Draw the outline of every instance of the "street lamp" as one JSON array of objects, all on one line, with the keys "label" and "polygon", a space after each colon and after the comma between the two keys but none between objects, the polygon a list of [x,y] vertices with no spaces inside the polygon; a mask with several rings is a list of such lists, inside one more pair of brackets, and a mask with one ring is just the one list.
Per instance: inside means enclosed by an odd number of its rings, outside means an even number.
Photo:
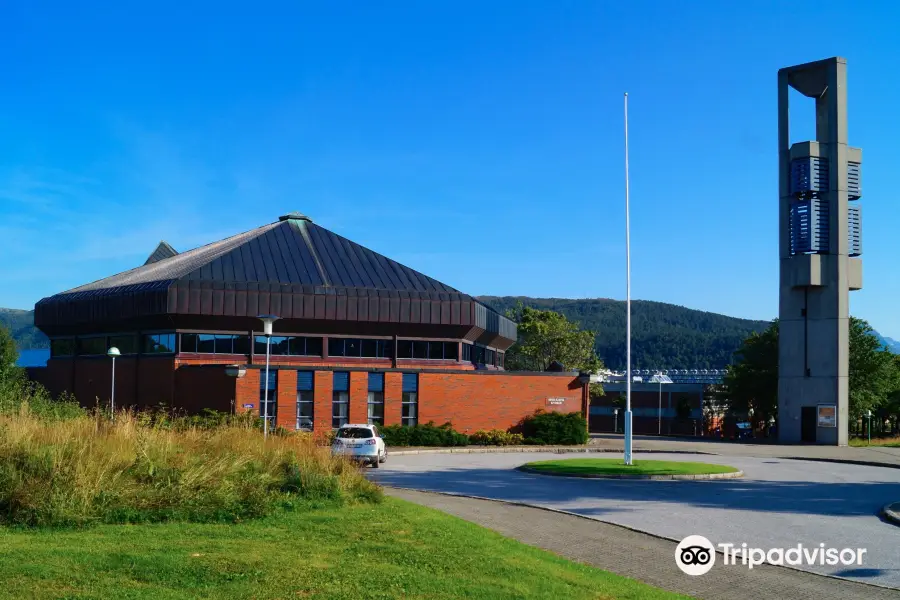
[{"label": "street lamp", "polygon": [[264,438],[267,438],[269,426],[268,417],[268,390],[269,378],[270,356],[270,344],[273,331],[273,325],[275,321],[279,320],[279,317],[272,315],[262,315],[258,317],[263,323],[263,332],[266,338],[266,364],[265,373],[264,396],[263,414],[264,428]]},{"label": "street lamp", "polygon": [[868,445],[871,445],[871,422],[872,412],[869,408],[869,410],[867,410],[868,424]]},{"label": "street lamp", "polygon": [[659,396],[658,419],[658,435],[661,435],[661,393],[663,384],[670,384],[674,382],[666,375],[661,372],[657,372],[650,380],[649,383],[659,383]]},{"label": "street lamp", "polygon": [[111,414],[114,419],[115,402],[114,404],[115,388],[115,361],[121,354],[117,347],[110,347],[107,352],[107,354],[112,360],[112,374],[111,397],[110,410],[111,408]]},{"label": "street lamp", "polygon": [[629,171],[628,158],[628,96],[627,91],[624,96],[625,152],[625,222],[626,244],[626,404],[624,430],[624,465],[632,465],[632,426],[631,393],[632,382],[631,369],[631,280],[630,239]]}]

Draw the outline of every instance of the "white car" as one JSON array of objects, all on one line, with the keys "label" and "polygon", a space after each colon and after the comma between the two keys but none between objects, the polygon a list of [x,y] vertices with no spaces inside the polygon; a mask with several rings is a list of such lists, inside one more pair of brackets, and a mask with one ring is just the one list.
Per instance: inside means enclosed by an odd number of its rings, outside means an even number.
[{"label": "white car", "polygon": [[385,462],[387,455],[384,441],[375,425],[363,424],[347,424],[337,430],[332,446],[332,454],[337,455],[342,455],[357,461],[371,464],[374,468],[378,468],[380,464]]}]

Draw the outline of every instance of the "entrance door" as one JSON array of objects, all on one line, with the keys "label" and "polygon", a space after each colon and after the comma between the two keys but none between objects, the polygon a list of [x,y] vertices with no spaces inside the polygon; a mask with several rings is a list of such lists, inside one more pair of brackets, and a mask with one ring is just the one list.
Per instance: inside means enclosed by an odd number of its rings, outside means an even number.
[{"label": "entrance door", "polygon": [[816,415],[817,408],[813,406],[805,406],[801,408],[801,441],[805,443],[816,443],[816,428],[817,424]]}]

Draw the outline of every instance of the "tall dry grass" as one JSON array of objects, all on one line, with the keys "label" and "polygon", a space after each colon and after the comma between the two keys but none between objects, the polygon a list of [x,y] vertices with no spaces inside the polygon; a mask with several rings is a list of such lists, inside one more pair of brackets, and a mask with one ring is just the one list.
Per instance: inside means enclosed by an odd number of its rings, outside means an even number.
[{"label": "tall dry grass", "polygon": [[357,467],[317,446],[310,435],[271,436],[266,442],[251,421],[231,423],[213,428],[179,427],[124,411],[110,415],[67,412],[64,419],[31,410],[30,402],[22,402],[17,410],[0,412],[0,523],[34,526],[83,525],[98,522],[148,522],[168,520],[212,521],[236,521],[266,515],[281,507],[299,507],[317,503],[338,503],[380,500],[380,490],[362,476]]}]

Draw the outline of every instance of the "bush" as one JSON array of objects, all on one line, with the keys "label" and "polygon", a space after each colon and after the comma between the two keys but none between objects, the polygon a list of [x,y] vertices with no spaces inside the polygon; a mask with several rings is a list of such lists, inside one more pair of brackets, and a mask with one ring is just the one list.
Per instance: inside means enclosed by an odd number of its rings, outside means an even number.
[{"label": "bush", "polygon": [[519,424],[517,428],[521,431],[526,443],[542,445],[550,444],[557,445],[578,445],[588,443],[587,422],[579,412],[566,413],[550,412],[539,410],[532,415],[526,416]]},{"label": "bush", "polygon": [[525,443],[523,435],[519,433],[512,433],[498,429],[493,429],[489,430],[480,430],[468,437],[471,444],[480,445],[504,446],[515,445],[521,445]]},{"label": "bush", "polygon": [[256,419],[225,419],[221,425],[205,427],[221,417],[215,416],[201,421],[163,419],[121,411],[112,420],[100,412],[48,419],[31,412],[29,403],[22,402],[19,410],[0,413],[0,523],[31,526],[79,526],[99,522],[117,523],[152,522],[173,520],[233,522],[266,515],[285,505],[379,501],[381,492],[354,465],[317,446],[311,435],[270,436],[267,442],[262,439]]},{"label": "bush", "polygon": [[469,437],[453,430],[450,422],[437,427],[432,421],[425,424],[413,426],[391,425],[379,428],[387,446],[464,446],[469,444]]}]

